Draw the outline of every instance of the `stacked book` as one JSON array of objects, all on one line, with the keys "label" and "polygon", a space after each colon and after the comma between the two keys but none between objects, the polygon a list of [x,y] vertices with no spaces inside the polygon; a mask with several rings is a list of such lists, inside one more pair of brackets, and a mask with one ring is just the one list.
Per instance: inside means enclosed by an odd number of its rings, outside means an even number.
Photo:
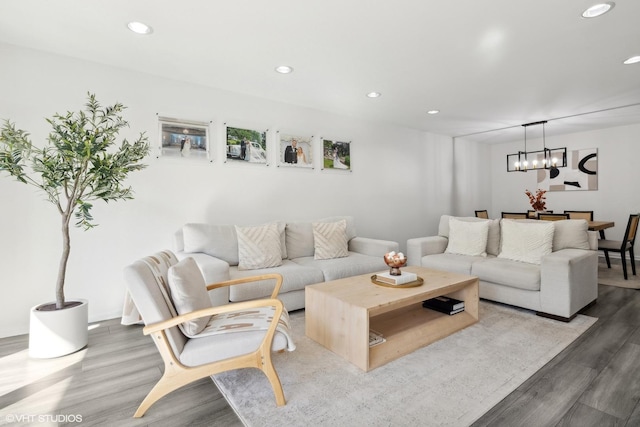
[{"label": "stacked book", "polygon": [[438,311],[447,314],[452,315],[464,311],[464,301],[459,300],[445,296],[440,296],[427,300],[423,301],[423,307]]},{"label": "stacked book", "polygon": [[370,330],[369,333],[369,346],[372,347],[379,344],[386,342],[386,340],[381,333],[378,332],[374,330]]},{"label": "stacked book", "polygon": [[387,284],[396,285],[401,285],[409,283],[416,281],[418,277],[415,273],[406,272],[402,272],[401,275],[392,275],[388,272],[376,273],[376,280]]}]

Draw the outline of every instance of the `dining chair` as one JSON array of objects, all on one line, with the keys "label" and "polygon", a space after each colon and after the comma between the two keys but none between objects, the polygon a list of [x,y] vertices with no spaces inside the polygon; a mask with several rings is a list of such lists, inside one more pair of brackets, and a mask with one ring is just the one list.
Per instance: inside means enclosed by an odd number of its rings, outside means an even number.
[{"label": "dining chair", "polygon": [[539,213],[538,218],[540,220],[552,221],[563,220],[569,219],[569,214],[553,213]]},{"label": "dining chair", "polygon": [[564,213],[569,215],[569,219],[584,219],[588,221],[593,221],[593,211],[583,211],[569,210],[565,210]]},{"label": "dining chair", "polygon": [[488,212],[487,210],[476,210],[475,212],[475,216],[479,218],[489,219]]},{"label": "dining chair", "polygon": [[634,249],[634,245],[640,218],[640,214],[630,214],[623,240],[618,241],[602,239],[598,240],[598,250],[604,251],[606,261],[609,269],[611,266],[609,252],[615,252],[620,253],[621,257],[624,276],[624,280],[628,280],[626,261],[626,253],[628,250],[633,274],[636,275],[636,271]]},{"label": "dining chair", "polygon": [[502,218],[513,219],[527,219],[529,215],[525,212],[502,212],[501,216]]},{"label": "dining chair", "polygon": [[[530,219],[538,219],[538,214],[540,213],[539,211],[531,210],[527,210],[527,217]],[[553,213],[553,210],[545,210],[544,213]]]}]

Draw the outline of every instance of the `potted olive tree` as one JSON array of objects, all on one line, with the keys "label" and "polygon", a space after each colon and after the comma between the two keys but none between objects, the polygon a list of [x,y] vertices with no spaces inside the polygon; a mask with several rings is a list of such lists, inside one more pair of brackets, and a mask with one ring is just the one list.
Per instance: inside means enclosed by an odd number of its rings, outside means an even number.
[{"label": "potted olive tree", "polygon": [[0,172],[6,172],[20,182],[34,186],[45,194],[47,200],[53,204],[61,219],[62,249],[55,288],[55,302],[38,305],[32,308],[30,319],[29,354],[33,357],[45,358],[62,356],[83,348],[87,343],[88,306],[86,300],[65,301],[64,287],[70,250],[70,226],[73,219],[75,226],[88,230],[96,225],[91,214],[92,204],[96,200],[112,201],[132,198],[132,189],[122,184],[130,172],[142,169],[146,166],[140,163],[150,150],[147,140],[143,133],[132,143],[124,139],[117,148],[116,141],[120,130],[128,125],[121,114],[125,107],[120,103],[102,108],[93,94],[89,94],[85,110],[54,115],[46,121],[53,127],[43,148],[33,145],[27,132],[17,128],[9,120],[5,121],[0,130]]}]

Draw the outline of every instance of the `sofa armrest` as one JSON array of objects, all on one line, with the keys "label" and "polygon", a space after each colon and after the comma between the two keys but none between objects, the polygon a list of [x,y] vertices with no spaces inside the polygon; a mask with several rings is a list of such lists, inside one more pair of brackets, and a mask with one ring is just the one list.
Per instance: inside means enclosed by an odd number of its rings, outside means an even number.
[{"label": "sofa armrest", "polygon": [[[183,251],[176,253],[176,257],[180,260],[191,256],[196,262],[203,276],[205,283],[216,283],[230,280],[229,265],[227,262],[215,257],[202,253],[187,253]],[[229,302],[229,290],[227,286],[224,288],[216,289],[209,292],[209,296],[214,306],[228,304]]]},{"label": "sofa armrest", "polygon": [[407,240],[407,264],[409,265],[420,266],[422,257],[429,255],[443,253],[446,249],[449,240],[445,237],[439,236],[429,236],[427,237],[415,238]]},{"label": "sofa armrest", "polygon": [[541,312],[547,313],[563,317],[570,318],[587,305],[597,299],[598,291],[598,256],[597,251],[578,249],[563,249],[543,257],[541,264],[541,279],[540,292]]},{"label": "sofa armrest", "polygon": [[385,240],[360,237],[353,237],[348,243],[348,250],[354,252],[366,255],[383,257],[384,254],[393,251],[399,251],[399,245],[397,242]]}]

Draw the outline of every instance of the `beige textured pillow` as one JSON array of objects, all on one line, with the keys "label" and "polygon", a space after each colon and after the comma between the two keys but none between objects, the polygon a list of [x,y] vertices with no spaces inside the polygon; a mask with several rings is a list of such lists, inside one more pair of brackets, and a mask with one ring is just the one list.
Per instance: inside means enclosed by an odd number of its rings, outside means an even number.
[{"label": "beige textured pillow", "polygon": [[553,241],[553,251],[556,251],[567,248],[583,249],[590,250],[588,230],[588,224],[586,220],[581,219],[579,220],[565,220],[553,221],[555,229]]},{"label": "beige textured pillow", "polygon": [[449,220],[449,233],[448,244],[445,253],[487,257],[487,244],[490,221],[487,220],[478,222],[464,221],[451,217]]},{"label": "beige textured pillow", "polygon": [[249,270],[274,267],[282,265],[282,256],[280,234],[277,222],[257,226],[235,227],[238,240],[238,257],[239,259],[238,270]]},{"label": "beige textured pillow", "polygon": [[340,221],[327,223],[323,222],[316,222],[312,223],[314,242],[314,259],[330,259],[344,257],[348,257],[348,244],[346,230],[346,219]]},{"label": "beige textured pillow", "polygon": [[552,252],[552,248],[554,233],[554,221],[539,221],[525,222],[521,220],[501,219],[502,238],[501,251],[497,257],[534,264],[541,264],[541,259]]},{"label": "beige textured pillow", "polygon": [[[193,258],[188,257],[168,269],[168,282],[172,300],[178,314],[182,315],[188,313],[198,310],[211,307],[211,303],[206,288],[206,284],[199,268]],[[203,330],[209,321],[211,316],[207,316],[185,322],[179,325],[184,334],[189,337],[193,337]]]}]

